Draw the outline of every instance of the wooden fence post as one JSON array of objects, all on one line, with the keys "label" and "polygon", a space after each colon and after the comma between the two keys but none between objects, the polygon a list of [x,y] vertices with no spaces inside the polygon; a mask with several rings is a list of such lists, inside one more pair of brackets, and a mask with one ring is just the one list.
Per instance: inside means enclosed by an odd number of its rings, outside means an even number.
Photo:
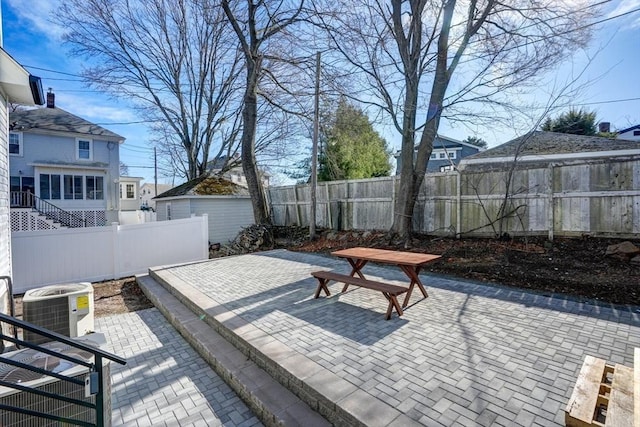
[{"label": "wooden fence post", "polygon": [[553,185],[553,164],[550,163],[547,169],[548,173],[548,206],[547,211],[548,233],[548,240],[553,242],[554,236],[554,226],[555,228],[554,219],[554,208]]},{"label": "wooden fence post", "polygon": [[461,216],[462,212],[461,195],[461,172],[456,169],[457,183],[457,197],[456,204],[457,202],[456,213],[456,238],[460,239],[461,235],[461,227],[462,221]]},{"label": "wooden fence post", "polygon": [[296,221],[298,226],[301,227],[302,227],[298,203],[297,191],[297,187],[298,186],[294,187],[294,197],[296,216]]},{"label": "wooden fence post", "polygon": [[333,228],[331,211],[330,204],[330,195],[328,187],[329,185],[327,181],[323,184],[325,185],[326,199],[327,222],[327,226],[328,230]]}]

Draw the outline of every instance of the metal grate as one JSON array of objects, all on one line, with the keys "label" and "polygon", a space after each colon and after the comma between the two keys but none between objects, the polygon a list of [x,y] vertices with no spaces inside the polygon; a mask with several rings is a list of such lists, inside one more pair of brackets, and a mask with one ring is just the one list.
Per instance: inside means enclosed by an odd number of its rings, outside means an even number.
[{"label": "metal grate", "polygon": [[[59,298],[31,301],[23,301],[23,319],[26,321],[66,336],[70,335],[70,327],[69,304],[67,295],[63,295]],[[49,341],[51,340],[38,334],[25,330],[24,333],[24,340],[37,344]]]},{"label": "metal grate", "polygon": [[[96,412],[92,409],[52,399],[48,399],[31,393],[23,392],[16,393],[0,396],[0,404],[22,407],[24,409],[46,413],[52,415],[69,418],[92,423],[96,423]],[[56,379],[49,382],[43,379],[40,385],[34,384],[33,388],[88,402],[95,404],[95,395],[85,398],[85,391],[83,386]],[[14,412],[2,411],[0,423],[3,427],[50,427],[62,425],[58,422]],[[103,368],[104,388],[104,416],[105,426],[111,425],[111,394],[110,363],[106,362]],[[72,378],[84,379],[86,372]]]}]

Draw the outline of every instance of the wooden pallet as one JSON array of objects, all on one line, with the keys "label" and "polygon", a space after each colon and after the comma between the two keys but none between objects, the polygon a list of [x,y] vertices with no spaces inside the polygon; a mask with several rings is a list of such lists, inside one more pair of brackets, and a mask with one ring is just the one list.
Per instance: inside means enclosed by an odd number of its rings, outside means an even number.
[{"label": "wooden pallet", "polygon": [[565,422],[567,427],[586,427],[590,426],[609,427],[640,427],[640,348],[636,348],[634,355],[634,368],[618,364],[614,365],[607,364],[605,360],[590,356],[586,356],[571,397],[565,410]]}]

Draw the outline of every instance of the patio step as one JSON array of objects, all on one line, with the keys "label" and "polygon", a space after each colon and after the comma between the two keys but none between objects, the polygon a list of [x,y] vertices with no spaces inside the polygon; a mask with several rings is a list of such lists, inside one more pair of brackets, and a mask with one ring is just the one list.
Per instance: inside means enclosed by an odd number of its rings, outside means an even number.
[{"label": "patio step", "polygon": [[323,427],[331,425],[328,421],[279,383],[215,331],[205,322],[156,281],[148,275],[139,275],[135,277],[141,289],[176,329],[200,355],[237,394],[266,426],[312,426]]},{"label": "patio step", "polygon": [[[148,279],[138,278],[143,283],[152,278],[161,285],[191,311],[191,315],[205,323],[214,331],[235,347],[243,361],[250,360],[286,389],[335,426],[395,427],[420,425],[384,401],[358,388],[353,384],[338,376],[304,355],[292,349],[240,317],[228,309],[172,273],[170,269],[160,267],[150,269]],[[302,415],[294,414],[290,425],[312,425]],[[164,314],[173,323],[171,315]],[[225,381],[228,376],[220,374]]]}]

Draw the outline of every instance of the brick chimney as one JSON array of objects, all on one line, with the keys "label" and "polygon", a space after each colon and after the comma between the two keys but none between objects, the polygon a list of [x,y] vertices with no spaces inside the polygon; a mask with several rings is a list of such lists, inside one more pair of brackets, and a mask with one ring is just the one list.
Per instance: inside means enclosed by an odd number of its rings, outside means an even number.
[{"label": "brick chimney", "polygon": [[47,102],[46,104],[47,108],[55,108],[55,95],[52,91],[52,88],[48,88],[47,98]]},{"label": "brick chimney", "polygon": [[599,132],[602,133],[609,133],[610,131],[610,122],[600,122],[599,125]]}]

